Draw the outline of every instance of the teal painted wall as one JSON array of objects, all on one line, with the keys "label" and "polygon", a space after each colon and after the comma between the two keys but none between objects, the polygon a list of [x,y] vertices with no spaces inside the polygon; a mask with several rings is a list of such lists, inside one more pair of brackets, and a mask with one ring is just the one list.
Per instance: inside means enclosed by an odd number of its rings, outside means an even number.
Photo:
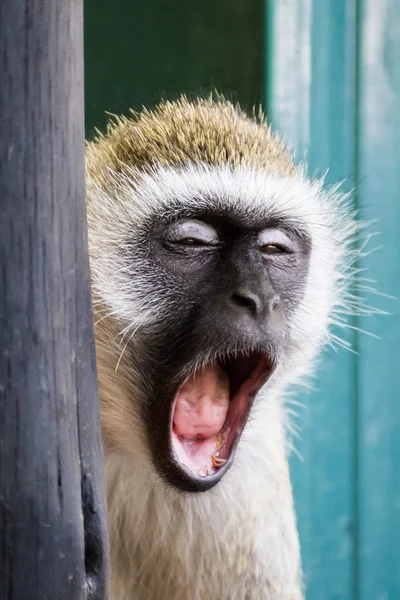
[{"label": "teal painted wall", "polygon": [[[294,456],[291,465],[302,545],[308,599],[313,600],[400,600],[400,380],[398,373],[400,358],[400,314],[398,302],[372,294],[366,288],[371,287],[400,298],[400,2],[394,0],[270,0],[267,14],[267,108],[272,124],[297,147],[299,159],[306,157],[310,174],[328,172],[327,183],[345,179],[345,188],[355,188],[354,201],[362,220],[378,220],[367,229],[381,234],[369,241],[359,265],[364,280],[354,287],[355,295],[370,305],[393,314],[370,317],[360,311],[351,321],[352,326],[375,334],[379,340],[355,330],[345,335],[357,353],[327,351],[313,394],[303,399],[306,405],[300,417],[301,436],[297,445],[303,461]],[[382,244],[382,249],[368,254]]]},{"label": "teal painted wall", "polygon": [[[161,97],[172,98],[183,92],[193,95],[216,88],[249,108],[265,100],[270,121],[296,148],[298,159],[307,159],[310,174],[322,174],[328,169],[327,183],[345,179],[344,188],[357,190],[352,196],[363,220],[379,220],[367,229],[381,234],[367,243],[366,252],[382,245],[382,249],[360,259],[361,277],[378,281],[376,287],[385,294],[400,297],[400,27],[400,0],[267,0],[265,9],[264,0],[152,0],[85,1],[86,119],[89,137],[94,126],[105,127],[106,111],[127,113],[130,107],[156,103]],[[355,296],[391,316],[358,314],[350,320],[355,329],[336,332],[357,351],[327,350],[312,392],[297,398],[305,407],[297,408],[300,435],[295,445],[302,459],[294,454],[291,464],[302,549],[308,600],[400,600],[400,467],[400,377],[396,377],[400,364],[400,303],[360,288],[376,285],[364,280],[354,287]],[[357,328],[369,331],[381,339],[359,333]]]}]

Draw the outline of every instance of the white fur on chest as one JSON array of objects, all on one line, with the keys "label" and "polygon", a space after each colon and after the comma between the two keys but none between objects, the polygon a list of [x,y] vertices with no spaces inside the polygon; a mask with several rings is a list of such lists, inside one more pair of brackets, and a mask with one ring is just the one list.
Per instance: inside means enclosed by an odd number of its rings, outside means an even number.
[{"label": "white fur on chest", "polygon": [[299,550],[279,407],[278,402],[271,402],[259,409],[257,416],[251,421],[240,446],[233,466],[224,479],[213,490],[200,494],[185,494],[162,485],[150,466],[131,456],[106,452],[106,466],[109,494],[109,514],[113,565],[112,600],[301,600],[301,594]]}]

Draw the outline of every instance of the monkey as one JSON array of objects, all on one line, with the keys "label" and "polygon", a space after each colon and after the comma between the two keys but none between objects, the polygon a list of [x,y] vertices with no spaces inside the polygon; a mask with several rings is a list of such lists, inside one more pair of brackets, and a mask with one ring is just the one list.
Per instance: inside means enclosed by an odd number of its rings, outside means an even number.
[{"label": "monkey", "polygon": [[273,132],[261,111],[250,115],[224,98],[188,100],[183,97],[125,117],[114,117],[106,132],[87,144],[86,159],[87,212],[101,418],[104,453],[111,552],[111,599],[116,600],[303,600],[304,591],[299,542],[288,464],[290,434],[285,399],[291,387],[313,374],[320,351],[330,340],[331,326],[344,303],[352,264],[351,245],[357,226],[346,196],[336,188],[327,190],[322,179],[308,179],[304,165],[298,165],[279,136]]}]

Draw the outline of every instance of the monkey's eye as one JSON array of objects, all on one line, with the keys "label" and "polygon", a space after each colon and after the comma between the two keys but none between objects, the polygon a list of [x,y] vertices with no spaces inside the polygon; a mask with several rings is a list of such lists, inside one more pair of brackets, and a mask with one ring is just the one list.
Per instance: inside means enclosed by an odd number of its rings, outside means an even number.
[{"label": "monkey's eye", "polygon": [[266,244],[260,247],[261,252],[264,254],[272,255],[273,254],[281,254],[287,252],[286,248],[284,248],[280,245],[271,243],[272,244]]},{"label": "monkey's eye", "polygon": [[200,221],[192,219],[175,223],[166,229],[164,236],[165,241],[170,244],[185,246],[213,246],[218,245],[219,239],[216,231],[209,225]]},{"label": "monkey's eye", "polygon": [[265,230],[259,234],[258,239],[259,250],[266,255],[292,254],[295,250],[295,246],[292,240],[280,229],[271,229],[269,230]]},{"label": "monkey's eye", "polygon": [[178,240],[174,240],[175,242],[180,244],[189,246],[198,245],[204,245],[205,243],[203,240],[192,237],[184,238]]}]

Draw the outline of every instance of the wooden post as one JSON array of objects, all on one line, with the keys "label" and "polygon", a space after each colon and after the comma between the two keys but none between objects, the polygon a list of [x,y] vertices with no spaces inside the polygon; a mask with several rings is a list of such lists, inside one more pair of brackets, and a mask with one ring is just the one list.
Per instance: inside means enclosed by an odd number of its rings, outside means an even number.
[{"label": "wooden post", "polygon": [[83,18],[83,0],[1,0],[0,6],[0,600],[58,600],[105,599],[107,595],[108,549],[101,441],[99,425],[92,314],[90,298],[84,187]]}]

